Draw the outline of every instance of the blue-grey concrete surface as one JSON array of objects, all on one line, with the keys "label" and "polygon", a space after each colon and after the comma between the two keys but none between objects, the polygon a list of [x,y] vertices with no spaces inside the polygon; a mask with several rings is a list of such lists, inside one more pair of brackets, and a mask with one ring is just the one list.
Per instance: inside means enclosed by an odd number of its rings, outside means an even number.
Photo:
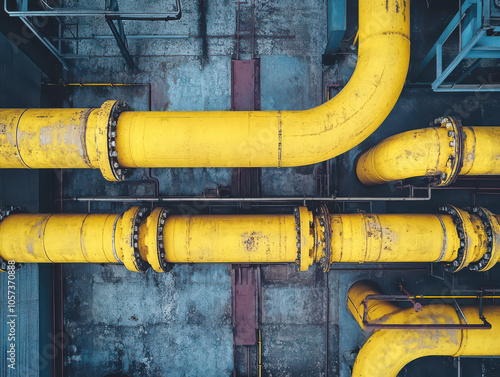
[{"label": "blue-grey concrete surface", "polygon": [[273,376],[324,376],[325,372],[326,304],[326,294],[325,275],[312,268],[306,272],[298,272],[294,266],[288,265],[281,266],[270,266],[263,268],[262,299],[262,331],[264,370],[266,375]]},{"label": "blue-grey concrete surface", "polygon": [[[0,289],[2,293],[0,297],[1,312],[0,337],[0,375],[7,377],[18,377],[22,376],[33,377],[39,377],[39,363],[50,364],[53,358],[51,351],[42,356],[39,343],[39,292],[38,288],[39,278],[37,265],[32,264],[24,266],[14,274],[11,280],[5,272],[0,275]],[[13,292],[13,302],[8,300],[8,292]],[[13,350],[14,359],[8,360],[12,355],[10,350]],[[11,349],[11,344],[15,345]]]},{"label": "blue-grey concrete surface", "polygon": [[178,265],[168,274],[161,274],[151,271],[145,274],[132,273],[121,266],[67,265],[65,269],[66,282],[65,289],[65,331],[72,339],[65,351],[65,369],[70,376],[102,376],[116,372],[127,373],[131,376],[171,376],[230,375],[233,368],[232,351],[233,336],[231,321],[231,298],[229,265]]}]

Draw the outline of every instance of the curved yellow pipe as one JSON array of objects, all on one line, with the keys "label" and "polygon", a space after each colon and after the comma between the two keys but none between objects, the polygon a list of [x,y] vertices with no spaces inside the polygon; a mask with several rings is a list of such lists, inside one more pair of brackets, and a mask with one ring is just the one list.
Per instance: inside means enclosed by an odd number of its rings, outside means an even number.
[{"label": "curved yellow pipe", "polygon": [[[112,110],[113,104],[105,104],[102,109],[89,110],[87,133],[81,130],[83,116],[80,110],[20,110],[19,117],[8,110],[0,110],[0,124],[8,124],[12,130],[10,139],[0,141],[0,167],[24,167],[22,161],[28,161],[25,165],[31,168],[100,167],[107,180],[122,180],[122,172],[112,169],[136,167],[273,167],[305,165],[327,160],[347,151],[361,142],[378,128],[393,108],[403,87],[408,69],[410,52],[410,32],[409,1],[393,0],[359,0],[359,51],[357,67],[350,81],[338,95],[323,105],[303,111],[221,112],[125,112]],[[51,126],[47,143],[41,140],[42,131]],[[26,145],[19,140],[19,134],[26,141]],[[77,140],[78,135],[87,138]],[[28,117],[29,112],[37,113]],[[49,114],[49,119],[42,115]]]},{"label": "curved yellow pipe", "polygon": [[[451,172],[452,162],[449,157],[454,154],[455,132],[449,128],[439,127],[430,127],[402,133],[388,138],[366,152],[359,158],[356,170],[358,177],[362,183],[369,185],[417,177],[440,177],[443,173],[448,176]],[[464,149],[462,161],[463,165],[459,171],[458,175],[500,175],[500,127],[464,127],[463,131],[466,137],[462,144]]]},{"label": "curved yellow pipe", "polygon": [[[374,332],[363,346],[358,354],[353,368],[352,377],[396,377],[401,369],[410,362],[418,358],[428,356],[496,356],[500,355],[500,307],[496,306],[484,306],[483,314],[492,326],[491,330],[466,329],[381,329]],[[375,311],[369,310],[371,323],[386,324],[464,324],[462,319],[458,315],[454,305],[425,305],[419,313],[412,309],[399,309],[392,304],[379,301]],[[348,306],[355,319],[362,324],[364,309],[362,302],[366,296],[379,293],[362,281],[352,286],[348,294]],[[469,306],[461,308],[469,324],[483,324],[478,317],[478,308]]]},{"label": "curved yellow pipe", "polygon": [[357,67],[351,79],[344,89],[330,101],[313,109],[302,111],[242,112],[125,112],[119,117],[117,129],[117,148],[120,165],[127,167],[271,167],[305,165],[327,160],[347,151],[357,145],[377,129],[391,111],[399,96],[404,84],[408,68],[410,51],[409,32],[409,1],[388,0],[359,0],[359,54]]}]

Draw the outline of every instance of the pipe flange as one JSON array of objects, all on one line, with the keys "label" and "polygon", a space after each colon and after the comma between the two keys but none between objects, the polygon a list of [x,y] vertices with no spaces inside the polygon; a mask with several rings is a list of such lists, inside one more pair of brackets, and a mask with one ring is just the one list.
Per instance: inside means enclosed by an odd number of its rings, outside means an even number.
[{"label": "pipe flange", "polygon": [[147,261],[143,259],[140,252],[139,241],[140,226],[144,219],[149,215],[150,209],[146,207],[132,207],[121,216],[120,221],[120,236],[115,238],[115,242],[117,242],[117,247],[121,252],[121,260],[128,270],[138,272],[144,272],[151,266]]},{"label": "pipe flange", "polygon": [[165,259],[166,253],[165,253],[163,232],[165,223],[166,220],[171,211],[166,208],[163,208],[160,213],[158,218],[157,225],[157,252],[160,269],[164,272],[169,272],[173,267],[173,263],[168,263]]},{"label": "pipe flange", "polygon": [[445,171],[439,176],[435,177],[431,184],[434,187],[438,186],[439,187],[448,186],[455,182],[463,166],[464,148],[464,141],[466,138],[466,134],[464,133],[461,121],[452,117],[442,117],[435,120],[431,125],[433,127],[437,125],[448,130],[449,145],[452,150],[447,161]]},{"label": "pipe flange", "polygon": [[313,225],[313,221],[310,211],[305,207],[302,206],[295,209],[295,220],[297,236],[296,235],[297,243],[297,251],[298,249],[296,264],[300,265],[298,271],[307,271],[309,267],[314,261],[313,248],[314,244],[310,238]]},{"label": "pipe flange", "polygon": [[147,218],[150,212],[150,209],[146,207],[140,207],[136,212],[134,218],[133,225],[132,238],[133,236],[132,243],[135,260],[135,266],[139,272],[143,272],[147,270],[150,266],[148,262],[142,259],[140,252],[139,245],[139,229],[142,222],[145,218]]},{"label": "pipe flange", "polygon": [[461,270],[469,264],[474,254],[470,252],[471,246],[470,237],[474,232],[470,219],[465,218],[469,216],[467,212],[451,205],[447,205],[439,208],[439,212],[445,214],[450,215],[453,219],[454,224],[456,225],[457,235],[458,236],[460,245],[457,251],[457,258],[452,263],[445,266],[445,270],[448,272],[455,273]]},{"label": "pipe flange", "polygon": [[[25,208],[17,206],[6,206],[0,208],[0,222],[12,214],[18,213],[22,213],[26,212]],[[7,272],[9,264],[7,260],[3,259],[0,255],[0,272]],[[22,267],[24,265],[21,263],[14,263],[14,266],[16,270]]]},{"label": "pipe flange", "polygon": [[330,269],[331,263],[330,265],[331,255],[331,242],[332,234],[330,220],[330,216],[329,211],[326,205],[327,204],[323,204],[318,208],[319,220],[320,225],[323,229],[324,241],[324,245],[323,249],[324,255],[320,260],[320,265],[323,269],[324,272],[328,272]]},{"label": "pipe flange", "polygon": [[293,209],[295,221],[296,238],[297,242],[296,244],[297,250],[297,255],[296,264],[299,265],[299,269],[300,271],[301,251],[301,232],[300,215],[299,208],[297,207]]},{"label": "pipe flange", "polygon": [[118,152],[116,149],[116,138],[117,134],[116,129],[117,125],[117,121],[121,112],[129,110],[129,106],[123,101],[106,101],[101,107],[97,117],[96,138],[99,166],[101,172],[106,180],[111,181],[123,181],[128,174],[128,169],[121,168],[118,161]]},{"label": "pipe flange", "polygon": [[500,257],[500,226],[496,217],[496,216],[486,209],[481,207],[474,207],[470,210],[473,214],[478,216],[484,226],[487,240],[487,251],[479,261],[472,263],[468,266],[470,270],[474,271],[483,272],[492,268],[498,261]]}]

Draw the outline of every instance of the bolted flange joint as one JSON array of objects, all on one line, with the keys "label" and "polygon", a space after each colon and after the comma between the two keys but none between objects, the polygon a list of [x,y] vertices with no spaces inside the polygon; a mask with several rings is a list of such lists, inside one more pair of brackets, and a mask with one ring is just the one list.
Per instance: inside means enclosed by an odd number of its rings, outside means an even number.
[{"label": "bolted flange joint", "polygon": [[151,265],[142,257],[139,242],[141,225],[148,216],[150,212],[149,208],[136,206],[130,209],[120,216],[117,226],[115,238],[116,248],[118,251],[119,257],[123,263],[130,271],[143,272],[147,270]]},{"label": "bolted flange joint", "polygon": [[[293,210],[295,222],[296,237],[297,243],[296,241],[297,251],[297,255],[296,264],[300,266],[300,265],[301,257],[301,234],[300,230],[301,228],[299,208],[294,208],[294,212]],[[300,269],[300,267],[299,266],[299,271]]]},{"label": "bolted flange joint", "polygon": [[121,168],[118,161],[118,152],[116,148],[117,124],[118,119],[121,112],[130,110],[128,106],[124,101],[106,101],[100,108],[97,121],[96,131],[96,142],[99,166],[101,172],[106,180],[111,181],[123,181],[126,177],[128,173],[128,169]]},{"label": "bolted flange joint", "polygon": [[461,270],[465,267],[469,265],[474,254],[472,250],[478,242],[471,242],[471,239],[476,238],[477,236],[474,231],[469,215],[467,212],[451,205],[446,205],[439,208],[439,212],[451,216],[456,227],[457,234],[459,241],[459,247],[457,251],[457,258],[452,263],[445,266],[445,270],[448,272],[455,273]]},{"label": "bolted flange joint", "polygon": [[439,187],[448,186],[455,182],[463,166],[464,150],[464,140],[466,139],[466,135],[464,131],[460,120],[450,117],[440,117],[430,124],[431,127],[439,126],[448,130],[447,135],[449,139],[449,143],[450,153],[444,171],[434,178],[430,185]]},{"label": "bolted flange joint", "polygon": [[330,220],[330,216],[329,211],[325,203],[318,208],[319,224],[322,229],[322,234],[323,252],[323,256],[320,260],[320,264],[324,272],[329,272],[331,264],[331,242],[332,234]]},{"label": "bolted flange joint", "polygon": [[[166,208],[156,208],[151,214],[146,222],[151,222],[151,225],[147,224],[147,225],[155,228],[153,234],[155,239],[148,239],[148,245],[146,246],[148,249],[148,261],[156,272],[168,272],[173,268],[173,264],[166,261],[166,255],[164,243],[164,236],[163,232],[166,220],[171,211]],[[153,254],[153,249],[157,251]]]},{"label": "bolted flange joint", "polygon": [[486,209],[481,207],[474,207],[469,210],[469,212],[479,217],[485,229],[487,244],[487,251],[483,255],[479,261],[472,263],[468,266],[470,270],[480,272],[486,271],[492,268],[498,261],[500,257],[500,226],[496,218],[496,216]]}]

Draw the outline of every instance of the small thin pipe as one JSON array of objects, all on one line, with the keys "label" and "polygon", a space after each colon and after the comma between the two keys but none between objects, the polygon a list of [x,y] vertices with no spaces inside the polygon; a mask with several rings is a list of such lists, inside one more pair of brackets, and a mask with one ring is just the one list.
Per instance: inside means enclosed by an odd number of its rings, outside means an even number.
[{"label": "small thin pipe", "polygon": [[259,352],[258,369],[259,369],[258,372],[259,377],[263,376],[262,375],[262,346],[261,333],[261,329],[258,330],[259,342]]},{"label": "small thin pipe", "polygon": [[[204,38],[197,35],[166,34],[162,35],[152,34],[136,34],[134,35],[127,35],[127,39],[187,39],[191,38],[196,39]],[[249,34],[240,34],[238,38],[243,39],[255,38],[264,39],[295,39],[296,35],[280,34],[257,34],[253,35]],[[52,37],[51,39],[55,41],[63,40],[67,41],[80,40],[97,40],[114,39],[113,35],[95,35],[87,37]],[[221,39],[231,39],[238,37],[234,34],[220,34],[218,35],[207,35],[206,38]]]},{"label": "small thin pipe", "polygon": [[134,202],[194,202],[198,201],[205,202],[329,202],[344,201],[348,202],[393,201],[427,201],[431,199],[431,190],[429,187],[428,192],[428,196],[424,197],[336,197],[263,197],[253,198],[237,197],[233,198],[229,197],[217,197],[213,198],[207,197],[126,197],[80,197],[64,198],[63,200],[69,201],[90,202],[123,202],[127,203]]},{"label": "small thin pipe", "polygon": [[80,87],[91,86],[107,86],[111,87],[120,86],[146,86],[148,89],[148,111],[152,111],[152,90],[151,83],[48,83],[44,85],[51,86],[76,86]]},{"label": "small thin pipe", "polygon": [[325,324],[325,377],[329,377],[329,363],[328,359],[329,347],[329,319],[330,315],[329,308],[329,294],[330,296],[329,289],[329,274],[327,273],[326,272],[325,277],[326,302],[325,305],[326,306],[325,311],[326,311],[325,315],[326,319]]},{"label": "small thin pipe", "polygon": [[148,168],[147,171],[148,171],[147,175],[150,180],[154,183],[154,196],[157,197],[159,196],[159,180],[155,177],[152,176],[152,168]]}]

